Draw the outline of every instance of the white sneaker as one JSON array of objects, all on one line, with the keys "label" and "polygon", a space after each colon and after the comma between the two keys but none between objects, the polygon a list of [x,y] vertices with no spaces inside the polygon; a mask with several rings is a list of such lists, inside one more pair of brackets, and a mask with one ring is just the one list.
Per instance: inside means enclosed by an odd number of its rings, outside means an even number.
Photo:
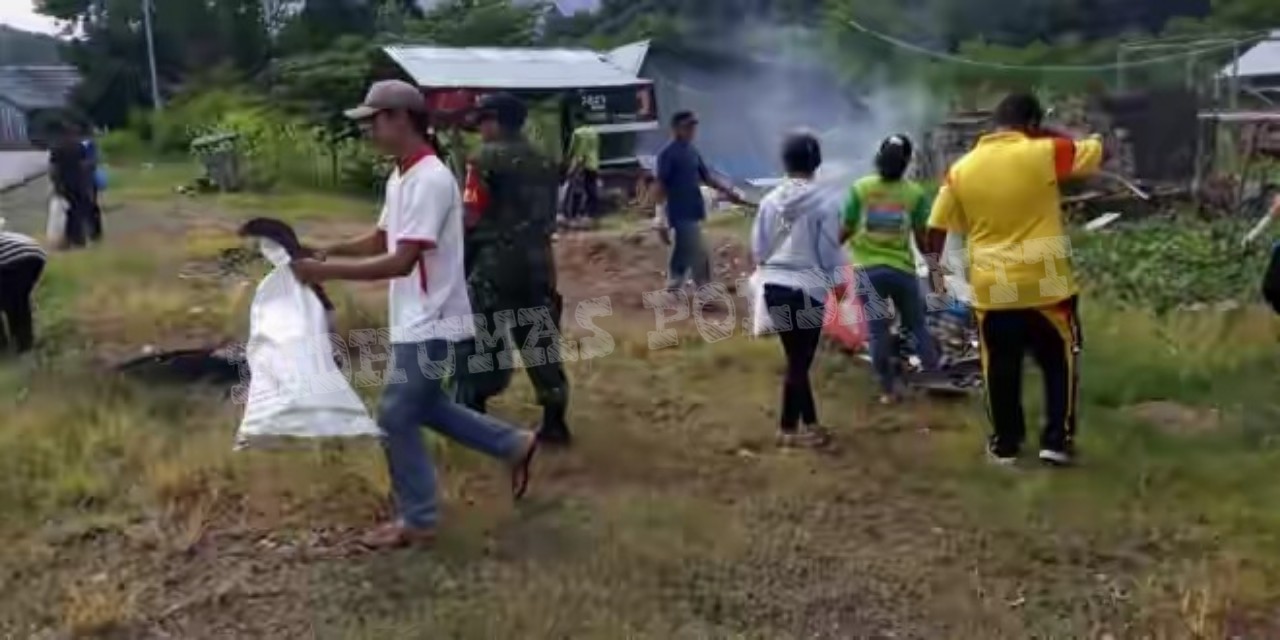
[{"label": "white sneaker", "polygon": [[1048,449],[1042,449],[1039,454],[1039,458],[1043,463],[1054,466],[1071,466],[1074,461],[1073,456],[1067,452]]},{"label": "white sneaker", "polygon": [[1018,460],[1016,456],[1001,456],[996,454],[993,448],[989,446],[987,448],[987,458],[990,463],[997,466],[1008,467],[1012,467],[1016,465]]}]

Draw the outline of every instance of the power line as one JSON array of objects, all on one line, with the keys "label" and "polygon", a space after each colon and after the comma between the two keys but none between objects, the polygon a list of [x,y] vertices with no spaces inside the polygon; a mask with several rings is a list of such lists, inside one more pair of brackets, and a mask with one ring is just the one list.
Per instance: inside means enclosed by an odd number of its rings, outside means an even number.
[{"label": "power line", "polygon": [[1230,49],[1239,45],[1241,41],[1236,41],[1189,50],[1184,52],[1129,62],[1122,62],[1102,64],[1064,64],[1030,65],[982,61],[924,47],[872,29],[852,19],[847,19],[846,24],[858,31],[899,48],[939,60],[967,66],[1013,71],[1093,72],[1152,66],[1182,59],[1199,54]]}]

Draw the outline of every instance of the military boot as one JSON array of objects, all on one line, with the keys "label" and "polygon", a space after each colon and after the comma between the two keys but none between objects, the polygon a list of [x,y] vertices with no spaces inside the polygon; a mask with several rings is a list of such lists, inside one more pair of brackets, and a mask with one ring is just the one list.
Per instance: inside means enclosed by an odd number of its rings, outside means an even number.
[{"label": "military boot", "polygon": [[572,445],[572,437],[565,418],[565,408],[557,406],[544,407],[544,417],[537,435],[539,442],[544,445],[566,447]]}]

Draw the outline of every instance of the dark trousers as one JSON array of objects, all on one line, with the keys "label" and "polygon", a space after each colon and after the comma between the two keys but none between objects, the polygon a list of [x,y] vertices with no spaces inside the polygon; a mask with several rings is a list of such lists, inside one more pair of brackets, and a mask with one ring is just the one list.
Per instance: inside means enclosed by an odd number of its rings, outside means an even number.
[{"label": "dark trousers", "polygon": [[63,194],[67,203],[65,235],[65,243],[71,247],[83,247],[87,242],[92,221],[92,201],[88,194],[81,190],[72,190]]},{"label": "dark trousers", "polygon": [[571,175],[567,184],[567,190],[563,210],[566,217],[571,219],[594,218],[599,215],[598,172],[584,169],[578,171]]},{"label": "dark trousers", "polygon": [[809,374],[821,337],[824,304],[810,297],[804,290],[775,285],[765,284],[764,296],[773,328],[779,335],[787,362],[783,386],[782,409],[780,425],[783,432],[794,432],[800,422],[809,425],[818,425],[816,406]]},{"label": "dark trousers", "polygon": [[[484,327],[476,326],[477,338],[458,344],[460,369],[457,390],[458,402],[480,411],[485,410],[490,399],[506,390],[512,380],[514,364],[512,357],[517,352],[535,391],[538,403],[549,413],[561,417],[567,406],[569,387],[563,364],[559,336],[549,334],[543,324],[521,317],[521,312],[549,313],[554,331],[559,334],[562,299],[556,290],[531,285],[525,292],[495,292],[483,286],[473,286],[471,298],[475,314],[484,321]],[[540,333],[530,340],[531,335],[536,329]]]},{"label": "dark trousers", "polygon": [[1076,428],[1081,334],[1077,314],[1078,299],[1073,297],[1060,303],[1046,307],[1003,310],[981,310],[977,311],[987,409],[993,427],[992,448],[997,455],[1010,457],[1017,454],[1025,438],[1025,424],[1021,393],[1023,361],[1028,351],[1043,373],[1046,420],[1041,436],[1041,448],[1068,453],[1073,451]]},{"label": "dark trousers", "polygon": [[599,176],[597,171],[589,170],[583,170],[582,173],[583,186],[585,191],[585,215],[589,218],[594,218],[600,215],[598,185]]},{"label": "dark trousers", "polygon": [[866,279],[859,287],[860,302],[868,318],[870,348],[874,370],[883,393],[890,394],[896,391],[899,371],[895,365],[896,343],[890,331],[894,317],[889,315],[886,302],[892,301],[894,311],[901,326],[909,330],[915,343],[916,354],[921,358],[923,369],[934,372],[938,367],[938,357],[935,342],[927,328],[925,303],[916,274],[887,266],[875,266],[861,270]]},{"label": "dark trousers", "polygon": [[103,225],[102,212],[99,200],[99,191],[95,186],[90,188],[89,200],[87,210],[87,218],[86,229],[89,240],[93,242],[98,242],[102,239],[103,233]]},{"label": "dark trousers", "polygon": [[0,325],[0,349],[7,350],[12,346],[20,353],[25,353],[31,350],[34,344],[34,323],[31,300],[32,293],[44,267],[44,260],[35,258],[16,261],[0,268],[0,314],[4,321]]},{"label": "dark trousers", "polygon": [[67,245],[74,247],[82,247],[91,241],[96,242],[100,240],[103,234],[103,227],[101,210],[98,201],[96,188],[89,187],[73,189],[63,195],[68,204],[65,235],[65,241]]}]

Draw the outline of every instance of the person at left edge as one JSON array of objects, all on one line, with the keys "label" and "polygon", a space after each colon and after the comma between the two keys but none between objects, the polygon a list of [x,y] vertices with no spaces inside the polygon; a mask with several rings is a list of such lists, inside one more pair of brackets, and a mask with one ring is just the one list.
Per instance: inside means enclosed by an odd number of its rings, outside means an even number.
[{"label": "person at left edge", "polygon": [[14,349],[18,355],[29,353],[34,345],[34,326],[32,294],[45,267],[47,255],[36,240],[24,235],[0,230],[0,316],[4,317],[0,325],[0,351]]},{"label": "person at left edge", "polygon": [[[452,358],[453,344],[473,334],[463,269],[461,196],[455,179],[428,142],[429,121],[424,98],[417,88],[400,80],[373,83],[362,105],[346,112],[347,117],[359,122],[378,149],[397,159],[397,164],[387,181],[384,207],[378,225],[364,236],[320,250],[308,250],[314,257],[294,261],[292,270],[303,283],[316,284],[329,280],[389,281],[389,315],[392,358],[389,367],[403,371],[407,380],[386,385],[377,416],[400,518],[368,533],[363,542],[373,549],[431,542],[438,518],[435,472],[421,437],[422,424],[458,442],[506,462],[511,467],[513,495],[518,499],[526,491],[536,442],[532,435],[453,403],[444,391],[437,367]],[[360,257],[356,260],[330,261],[329,256]]]},{"label": "person at left edge", "polygon": [[489,400],[503,392],[511,383],[512,367],[503,366],[498,354],[517,348],[544,413],[538,436],[542,443],[560,446],[570,445],[571,435],[566,418],[569,387],[559,353],[559,336],[540,331],[532,342],[529,334],[541,324],[520,322],[520,310],[533,310],[535,315],[548,314],[555,334],[559,333],[563,299],[558,292],[552,237],[555,232],[558,173],[555,163],[532,145],[522,132],[527,115],[526,106],[511,94],[499,93],[482,98],[472,116],[484,143],[467,170],[464,198],[467,214],[468,284],[472,303],[488,334],[467,343],[475,354],[489,359],[491,367],[467,367],[458,381],[458,400],[480,413],[486,411]]}]

